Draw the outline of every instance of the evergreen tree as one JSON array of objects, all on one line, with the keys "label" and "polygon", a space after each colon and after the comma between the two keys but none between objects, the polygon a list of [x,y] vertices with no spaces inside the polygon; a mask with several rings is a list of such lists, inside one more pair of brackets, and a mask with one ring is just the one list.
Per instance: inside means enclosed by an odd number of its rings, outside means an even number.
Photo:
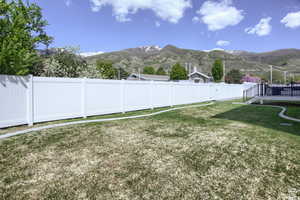
[{"label": "evergreen tree", "polygon": [[215,82],[220,82],[222,80],[223,76],[223,64],[221,59],[219,59],[215,60],[215,61],[212,68],[212,75],[214,79]]},{"label": "evergreen tree", "polygon": [[170,75],[170,79],[173,80],[186,80],[187,78],[187,72],[185,68],[183,67],[178,63],[174,65],[171,70]]}]

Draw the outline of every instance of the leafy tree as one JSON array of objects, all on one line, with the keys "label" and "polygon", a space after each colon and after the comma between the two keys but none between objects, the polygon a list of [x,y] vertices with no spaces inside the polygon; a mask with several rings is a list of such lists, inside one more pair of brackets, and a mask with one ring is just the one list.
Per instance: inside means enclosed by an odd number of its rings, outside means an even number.
[{"label": "leafy tree", "polygon": [[224,73],[223,70],[223,64],[221,59],[219,59],[215,60],[215,61],[212,68],[212,75],[214,79],[215,82],[220,82],[222,80],[223,74]]},{"label": "leafy tree", "polygon": [[144,74],[155,74],[155,69],[153,67],[149,66],[145,67],[144,66],[143,73]]},{"label": "leafy tree", "polygon": [[113,67],[113,63],[110,61],[103,60],[99,60],[96,62],[96,66],[97,70],[101,73],[100,74],[103,79],[113,79],[117,78],[117,70]]},{"label": "leafy tree", "polygon": [[[284,77],[283,72],[277,71],[278,70],[273,70],[272,75],[272,83],[284,83]],[[262,74],[262,76],[261,76],[264,81],[265,79],[265,81],[270,83],[270,72],[265,72],[267,73]]]},{"label": "leafy tree", "polygon": [[159,67],[156,72],[157,75],[166,75],[166,73],[164,69],[162,68],[164,67]]},{"label": "leafy tree", "polygon": [[127,79],[129,75],[129,73],[124,69],[120,67],[120,68],[117,69],[118,77],[120,79]]},{"label": "leafy tree", "polygon": [[171,70],[170,75],[170,79],[173,80],[186,80],[187,78],[187,72],[185,68],[183,67],[178,63],[174,65]]},{"label": "leafy tree", "polygon": [[229,71],[226,76],[225,79],[226,83],[232,83],[237,84],[241,83],[241,80],[243,76],[241,72],[239,71],[241,70],[236,69],[232,69],[234,70]]},{"label": "leafy tree", "polygon": [[294,75],[294,81],[299,82],[300,82],[300,75],[296,75],[295,77]]},{"label": "leafy tree", "polygon": [[85,60],[77,54],[78,49],[71,47],[67,47],[65,48],[61,48],[51,49],[51,53],[44,56],[44,60],[33,68],[33,74],[38,76],[61,77],[77,77],[81,76],[82,72],[87,69],[87,64]]},{"label": "leafy tree", "polygon": [[45,33],[44,29],[48,22],[42,19],[41,8],[33,3],[25,3],[21,0],[16,0],[12,1],[8,0],[0,0],[0,72],[1,74],[24,75],[30,73],[33,65],[40,61],[39,59],[36,47],[41,44],[48,46],[53,39]]}]

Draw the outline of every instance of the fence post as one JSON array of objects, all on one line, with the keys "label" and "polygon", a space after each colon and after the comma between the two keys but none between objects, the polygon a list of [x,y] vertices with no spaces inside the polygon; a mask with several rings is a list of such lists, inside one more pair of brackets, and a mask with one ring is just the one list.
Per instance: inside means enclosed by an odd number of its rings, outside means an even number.
[{"label": "fence post", "polygon": [[153,95],[154,87],[153,89],[154,85],[154,81],[152,79],[150,82],[150,107],[153,111],[154,107],[154,100],[153,96],[155,95]]},{"label": "fence post", "polygon": [[81,84],[81,106],[82,116],[83,118],[87,118],[86,113],[86,77],[84,77],[83,79],[82,77]]},{"label": "fence post", "polygon": [[33,77],[32,75],[28,75],[28,79],[27,92],[27,120],[28,126],[33,126],[34,116],[33,117],[34,113],[33,108],[34,108],[33,103]]},{"label": "fence post", "polygon": [[291,96],[293,96],[293,82],[291,82]]},{"label": "fence post", "polygon": [[169,99],[170,103],[169,101],[170,107],[173,107],[173,96],[174,86],[174,82],[170,82],[170,88],[169,95]]},{"label": "fence post", "polygon": [[124,115],[125,111],[125,80],[123,79],[122,78],[121,83],[120,87],[121,85],[120,94],[121,98],[119,99],[121,100],[120,103],[121,107],[121,111]]}]

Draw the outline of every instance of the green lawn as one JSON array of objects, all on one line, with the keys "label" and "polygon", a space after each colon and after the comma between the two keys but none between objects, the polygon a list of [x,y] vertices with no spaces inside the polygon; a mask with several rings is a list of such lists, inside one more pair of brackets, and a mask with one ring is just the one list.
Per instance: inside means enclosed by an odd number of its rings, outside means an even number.
[{"label": "green lawn", "polygon": [[[0,199],[150,199],[187,199],[295,199],[300,198],[300,123],[287,121],[276,116],[280,109],[268,107],[234,105],[229,102],[219,102],[211,106],[178,110],[147,118],[71,126],[41,131],[0,141]],[[282,122],[291,123],[291,126],[281,126]],[[294,112],[292,107],[289,112]]]}]

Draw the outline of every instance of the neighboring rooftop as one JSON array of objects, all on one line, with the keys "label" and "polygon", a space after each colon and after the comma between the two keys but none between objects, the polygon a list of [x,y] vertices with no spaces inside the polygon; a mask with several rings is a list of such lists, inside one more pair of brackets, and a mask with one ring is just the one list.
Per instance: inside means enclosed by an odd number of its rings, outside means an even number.
[{"label": "neighboring rooftop", "polygon": [[128,80],[146,80],[151,81],[149,80],[158,81],[169,81],[170,79],[171,78],[167,75],[158,75],[142,74],[136,74],[135,73],[131,74],[128,78]]}]

